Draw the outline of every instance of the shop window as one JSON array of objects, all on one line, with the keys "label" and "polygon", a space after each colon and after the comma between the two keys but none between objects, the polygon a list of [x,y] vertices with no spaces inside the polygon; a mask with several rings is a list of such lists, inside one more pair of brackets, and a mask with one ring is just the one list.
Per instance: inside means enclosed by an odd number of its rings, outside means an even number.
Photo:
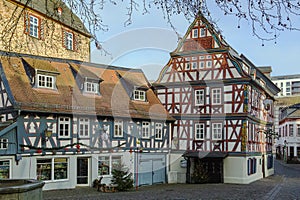
[{"label": "shop window", "polygon": [[0,160],[0,179],[9,179],[10,177],[10,161],[8,160]]},{"label": "shop window", "polygon": [[121,165],[121,156],[100,156],[98,160],[98,176],[108,175],[112,175],[112,171],[115,169],[119,169]]},{"label": "shop window", "polygon": [[38,159],[37,162],[37,180],[52,181],[66,179],[68,179],[68,159],[66,158],[51,158],[49,159]]}]

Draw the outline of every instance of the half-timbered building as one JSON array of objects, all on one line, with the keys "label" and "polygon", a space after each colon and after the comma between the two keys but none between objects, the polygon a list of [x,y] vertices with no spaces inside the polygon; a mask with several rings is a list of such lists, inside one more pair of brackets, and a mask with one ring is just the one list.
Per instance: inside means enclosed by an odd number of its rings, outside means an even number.
[{"label": "half-timbered building", "polygon": [[91,185],[93,180],[102,175],[102,183],[110,183],[112,169],[121,164],[134,174],[135,185],[139,185],[166,182],[167,159],[169,131],[169,123],[173,120],[161,104],[141,70],[102,65],[62,59],[40,57],[29,55],[12,55],[2,51],[0,63],[0,110],[1,116],[0,145],[0,178],[36,179],[45,181],[44,189],[56,189],[71,188],[82,185]]},{"label": "half-timbered building", "polygon": [[277,144],[277,154],[280,158],[289,163],[299,163],[300,161],[300,103],[296,103],[298,104],[291,105],[280,109],[279,122],[279,127],[278,129],[279,137],[276,144]]},{"label": "half-timbered building", "polygon": [[154,84],[157,95],[167,110],[176,120],[171,127],[169,182],[183,182],[192,183],[213,182],[236,183],[249,183],[274,173],[273,163],[272,140],[268,134],[273,128],[273,106],[274,96],[279,90],[255,65],[243,55],[239,55],[200,13],[190,26],[174,51],[170,53],[171,57],[168,63],[162,70],[158,79]]}]

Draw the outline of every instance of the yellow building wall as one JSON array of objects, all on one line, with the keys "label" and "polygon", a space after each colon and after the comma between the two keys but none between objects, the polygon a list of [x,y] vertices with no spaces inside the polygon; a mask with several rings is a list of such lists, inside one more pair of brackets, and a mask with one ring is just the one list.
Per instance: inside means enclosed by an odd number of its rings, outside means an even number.
[{"label": "yellow building wall", "polygon": [[[80,60],[90,62],[90,37],[77,31],[73,30],[59,22],[53,20],[34,11],[29,9],[25,9],[9,1],[5,0],[0,0],[0,50],[4,51],[20,53],[43,56],[48,57],[52,57],[68,59]],[[43,31],[43,39],[39,39],[31,36],[25,33],[25,11],[41,19],[42,23]],[[63,45],[63,30],[67,30],[73,32],[77,41],[78,47],[74,50],[70,50],[66,49]]]}]

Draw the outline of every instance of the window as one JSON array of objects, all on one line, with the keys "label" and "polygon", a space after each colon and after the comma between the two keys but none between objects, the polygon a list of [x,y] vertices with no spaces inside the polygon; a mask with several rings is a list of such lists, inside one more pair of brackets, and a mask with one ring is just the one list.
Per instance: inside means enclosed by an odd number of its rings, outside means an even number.
[{"label": "window", "polygon": [[199,64],[200,68],[212,68],[212,56],[210,55],[206,55],[208,56],[200,56],[199,59],[200,59]]},{"label": "window", "polygon": [[211,90],[212,94],[211,93],[212,103],[214,105],[220,105],[221,103],[221,89],[219,88],[215,88]]},{"label": "window", "polygon": [[87,118],[83,118],[79,119],[79,136],[83,138],[85,137],[89,137],[89,119]]},{"label": "window", "polygon": [[197,69],[197,62],[192,62],[192,69]]},{"label": "window", "polygon": [[65,30],[63,30],[63,43],[65,48],[69,50],[74,50],[74,45],[75,47],[74,43],[75,39],[74,41],[74,34],[72,32]]},{"label": "window", "polygon": [[201,90],[195,90],[195,104],[196,106],[200,105],[204,105],[205,101],[205,93],[204,89],[199,89]]},{"label": "window", "polygon": [[222,123],[212,123],[212,138],[216,140],[218,140],[222,139]]},{"label": "window", "polygon": [[204,28],[200,28],[200,37],[205,37],[206,35],[206,29]]},{"label": "window", "polygon": [[0,160],[0,179],[9,179],[10,177],[10,161],[8,160]]},{"label": "window", "polygon": [[0,138],[0,149],[7,149],[8,147],[8,139],[4,138]]},{"label": "window", "polygon": [[294,136],[294,134],[293,125],[291,123],[289,126],[289,135],[290,137]]},{"label": "window", "polygon": [[198,38],[198,29],[196,28],[197,29],[193,29],[192,32],[192,38]]},{"label": "window", "polygon": [[68,159],[66,158],[52,158],[48,159],[38,159],[37,162],[37,180],[42,180],[46,181],[57,180],[68,179]]},{"label": "window", "polygon": [[297,136],[300,137],[300,124],[297,124]]},{"label": "window", "polygon": [[98,83],[90,82],[85,82],[85,92],[94,93],[99,93],[99,85]]},{"label": "window", "polygon": [[70,118],[68,117],[60,117],[59,120],[59,138],[65,138],[70,137]]},{"label": "window", "polygon": [[99,156],[98,165],[98,176],[107,175],[111,174],[110,173],[110,169],[109,171],[110,167],[109,168],[110,164],[110,160],[108,156],[104,157],[106,156],[101,156],[100,158]]},{"label": "window", "polygon": [[205,127],[204,123],[195,123],[195,140],[201,140],[205,139],[204,135]]},{"label": "window", "polygon": [[145,101],[146,101],[146,92],[141,90],[134,90],[134,100]]},{"label": "window", "polygon": [[98,158],[98,176],[108,175],[112,175],[112,171],[115,169],[120,169],[122,163],[121,162],[122,159],[121,156],[102,156]]},{"label": "window", "polygon": [[114,137],[123,137],[123,121],[119,120],[115,120],[114,123]]},{"label": "window", "polygon": [[150,123],[148,122],[143,122],[142,125],[142,138],[150,138]]},{"label": "window", "polygon": [[201,69],[205,68],[205,62],[204,61],[200,61],[199,64],[200,68],[203,68]]},{"label": "window", "polygon": [[268,155],[267,160],[267,169],[269,169],[273,168],[273,163],[274,163],[273,159],[273,155]]},{"label": "window", "polygon": [[162,139],[162,123],[156,123],[155,126],[155,139]]},{"label": "window", "polygon": [[42,88],[46,88],[53,89],[55,84],[55,78],[53,76],[41,74],[39,74],[37,75],[38,79],[37,87]]},{"label": "window", "polygon": [[248,174],[249,175],[255,174],[256,172],[257,165],[257,161],[256,158],[249,158],[247,162]]},{"label": "window", "polygon": [[39,19],[37,17],[30,15],[29,18],[29,35],[37,38],[39,37]]}]

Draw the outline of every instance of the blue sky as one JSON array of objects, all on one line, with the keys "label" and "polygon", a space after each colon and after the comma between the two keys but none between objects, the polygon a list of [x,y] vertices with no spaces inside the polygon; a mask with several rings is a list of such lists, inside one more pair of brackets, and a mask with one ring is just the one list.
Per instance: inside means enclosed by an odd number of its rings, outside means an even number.
[{"label": "blue sky", "polygon": [[[163,17],[161,10],[151,9],[149,14],[143,15],[141,11],[137,11],[132,17],[132,24],[128,26],[123,26],[127,18],[125,5],[114,6],[106,5],[102,13],[103,20],[109,27],[108,32],[98,32],[97,38],[102,44],[104,48],[111,55],[107,55],[102,51],[97,50],[92,45],[92,62],[132,68],[139,68],[143,70],[149,80],[156,80],[161,69],[166,65],[170,58],[169,53],[177,47],[178,40],[174,30],[172,30]],[[246,20],[240,24],[241,28],[237,28],[238,24],[236,18],[232,16],[225,16],[214,10],[212,14],[228,44],[232,46],[239,54],[243,54],[257,66],[271,66],[273,71],[272,76],[281,75],[300,74],[300,68],[298,62],[300,43],[300,32],[294,31],[287,31],[281,32],[277,41],[264,42],[262,47],[262,41],[252,35],[251,29]],[[178,32],[182,37],[190,24],[183,16],[174,16],[172,21]]]}]

